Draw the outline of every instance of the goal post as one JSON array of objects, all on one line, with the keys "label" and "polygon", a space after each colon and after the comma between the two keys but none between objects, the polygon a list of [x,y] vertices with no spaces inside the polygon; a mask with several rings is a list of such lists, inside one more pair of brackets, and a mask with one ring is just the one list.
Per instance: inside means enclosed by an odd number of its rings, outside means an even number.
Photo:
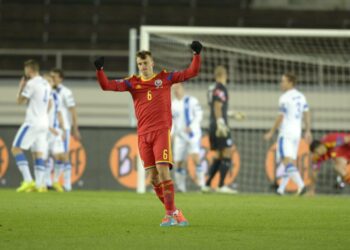
[{"label": "goal post", "polygon": [[[315,138],[319,138],[324,134],[331,131],[350,131],[350,99],[348,95],[350,88],[350,30],[310,29],[252,28],[194,27],[154,26],[140,26],[140,49],[152,51],[155,62],[155,70],[159,71],[165,68],[170,71],[187,68],[191,58],[189,45],[194,39],[202,42],[204,46],[200,75],[187,83],[187,91],[198,98],[204,110],[205,116],[202,124],[203,128],[208,128],[208,108],[206,102],[206,95],[208,86],[214,83],[213,74],[215,66],[223,65],[228,69],[229,81],[230,109],[242,111],[246,114],[247,119],[239,123],[230,117],[230,126],[233,130],[233,137],[240,154],[240,171],[235,181],[241,191],[264,192],[268,191],[269,180],[266,166],[268,152],[273,142],[267,143],[261,140],[263,133],[271,126],[277,112],[277,104],[280,93],[278,84],[283,73],[289,71],[296,73],[298,80],[298,87],[306,96],[310,104],[312,115],[312,127]],[[322,169],[319,190],[326,192],[332,192],[330,188],[334,181],[335,177],[330,166]],[[304,168],[300,171],[307,177],[309,169]],[[140,181],[140,185],[144,187],[145,183]],[[144,175],[139,177],[144,180]]]}]

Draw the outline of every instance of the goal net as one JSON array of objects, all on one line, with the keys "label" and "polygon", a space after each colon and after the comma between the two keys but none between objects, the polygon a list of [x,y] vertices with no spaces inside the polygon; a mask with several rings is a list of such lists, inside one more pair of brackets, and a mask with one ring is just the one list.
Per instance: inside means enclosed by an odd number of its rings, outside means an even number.
[{"label": "goal net", "polygon": [[[317,140],[330,131],[350,131],[350,31],[342,30],[277,29],[245,28],[168,27],[162,26],[141,26],[140,48],[152,51],[157,72],[165,67],[168,71],[183,69],[189,65],[191,58],[189,44],[194,40],[200,40],[205,47],[202,53],[202,63],[200,75],[187,83],[186,92],[198,98],[204,110],[203,129],[208,128],[209,116],[209,111],[207,103],[207,88],[214,83],[213,75],[214,69],[217,65],[223,65],[228,69],[229,77],[229,105],[232,112],[238,111],[246,114],[246,120],[238,121],[231,117],[229,122],[234,140],[237,149],[233,155],[234,165],[225,182],[229,185],[234,185],[240,192],[272,192],[271,185],[275,180],[275,150],[274,141],[269,142],[263,141],[263,135],[272,125],[278,111],[278,99],[281,94],[279,87],[281,76],[284,72],[292,72],[296,74],[298,79],[298,88],[306,95],[311,109],[313,135]],[[336,175],[330,162],[321,167],[317,184],[317,192],[330,193],[335,192]],[[298,158],[298,167],[307,185],[311,183],[310,158],[307,143],[301,142]],[[207,167],[210,163],[212,154],[208,150],[207,136],[203,140],[202,163]],[[194,187],[192,165],[189,161],[188,180],[188,185]],[[291,191],[296,188],[292,181],[287,188]],[[140,182],[140,187],[145,184]]]}]

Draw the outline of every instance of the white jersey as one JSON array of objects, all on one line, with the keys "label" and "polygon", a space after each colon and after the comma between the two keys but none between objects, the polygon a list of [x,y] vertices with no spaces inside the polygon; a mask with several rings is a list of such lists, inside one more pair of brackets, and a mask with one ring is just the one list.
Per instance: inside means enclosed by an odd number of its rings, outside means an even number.
[{"label": "white jersey", "polygon": [[306,99],[304,95],[299,91],[295,89],[291,89],[283,94],[282,95],[279,100],[279,111],[283,116],[283,120],[281,125],[279,129],[279,137],[285,137],[300,138],[301,136],[302,127],[303,113],[308,111],[309,107]]},{"label": "white jersey", "polygon": [[[173,124],[172,133],[176,136],[181,137],[186,140],[193,138],[201,138],[201,123],[203,115],[202,109],[198,101],[195,97],[189,96],[185,96],[181,100],[174,98],[172,102],[172,110]],[[186,127],[190,127],[192,131],[190,134],[185,132]]]},{"label": "white jersey", "polygon": [[69,130],[71,127],[71,117],[69,109],[76,106],[74,98],[72,91],[62,84],[60,84],[57,88],[56,90],[60,97],[62,103],[61,107],[61,111],[65,130]]},{"label": "white jersey", "polygon": [[50,97],[52,105],[49,114],[49,126],[50,128],[59,129],[59,124],[58,113],[61,112],[62,108],[61,104],[62,105],[60,97],[56,91],[57,90],[53,90],[51,93],[51,97]]},{"label": "white jersey", "polygon": [[51,91],[51,87],[45,79],[40,76],[36,76],[28,81],[21,94],[28,99],[28,103],[26,111],[25,123],[33,126],[44,127],[48,127],[48,108],[50,95]]}]

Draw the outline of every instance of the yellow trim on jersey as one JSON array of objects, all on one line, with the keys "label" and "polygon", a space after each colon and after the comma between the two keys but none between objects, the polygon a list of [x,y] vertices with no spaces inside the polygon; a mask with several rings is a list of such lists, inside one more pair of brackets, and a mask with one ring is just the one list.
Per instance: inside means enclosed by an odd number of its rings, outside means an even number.
[{"label": "yellow trim on jersey", "polygon": [[157,74],[155,73],[149,78],[145,78],[141,75],[140,74],[141,81],[147,81],[151,80],[157,76]]},{"label": "yellow trim on jersey", "polygon": [[152,165],[153,166],[144,167],[145,171],[146,170],[153,168],[156,168],[156,166]]},{"label": "yellow trim on jersey", "polygon": [[128,80],[135,76],[137,76],[133,74],[133,75],[123,78],[124,80]]},{"label": "yellow trim on jersey", "polygon": [[161,163],[170,163],[168,164],[174,165],[174,162],[170,161],[156,161],[156,164]]}]

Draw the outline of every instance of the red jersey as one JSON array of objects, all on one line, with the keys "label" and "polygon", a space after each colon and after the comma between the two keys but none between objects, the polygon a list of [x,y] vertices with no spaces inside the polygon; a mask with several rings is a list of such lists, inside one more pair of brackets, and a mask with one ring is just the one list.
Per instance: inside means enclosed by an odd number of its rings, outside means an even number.
[{"label": "red jersey", "polygon": [[133,99],[135,112],[137,120],[138,134],[140,135],[157,130],[165,128],[170,130],[172,125],[171,102],[171,86],[175,83],[183,82],[198,75],[201,61],[200,55],[194,55],[190,66],[186,69],[182,71],[172,72],[167,72],[164,70],[149,79],[144,79],[140,76],[134,75],[128,78],[120,80],[109,80],[103,70],[97,70],[97,78],[102,89],[106,91],[129,91]]},{"label": "red jersey", "polygon": [[342,133],[331,133],[326,135],[321,139],[321,143],[326,146],[327,150],[326,154],[320,156],[316,156],[313,158],[313,162],[316,163],[318,168],[319,168],[321,163],[330,159],[335,159],[333,158],[341,157],[346,158],[349,162],[350,160],[350,145],[345,143],[345,140],[344,140],[346,136],[350,136],[350,134]]}]

